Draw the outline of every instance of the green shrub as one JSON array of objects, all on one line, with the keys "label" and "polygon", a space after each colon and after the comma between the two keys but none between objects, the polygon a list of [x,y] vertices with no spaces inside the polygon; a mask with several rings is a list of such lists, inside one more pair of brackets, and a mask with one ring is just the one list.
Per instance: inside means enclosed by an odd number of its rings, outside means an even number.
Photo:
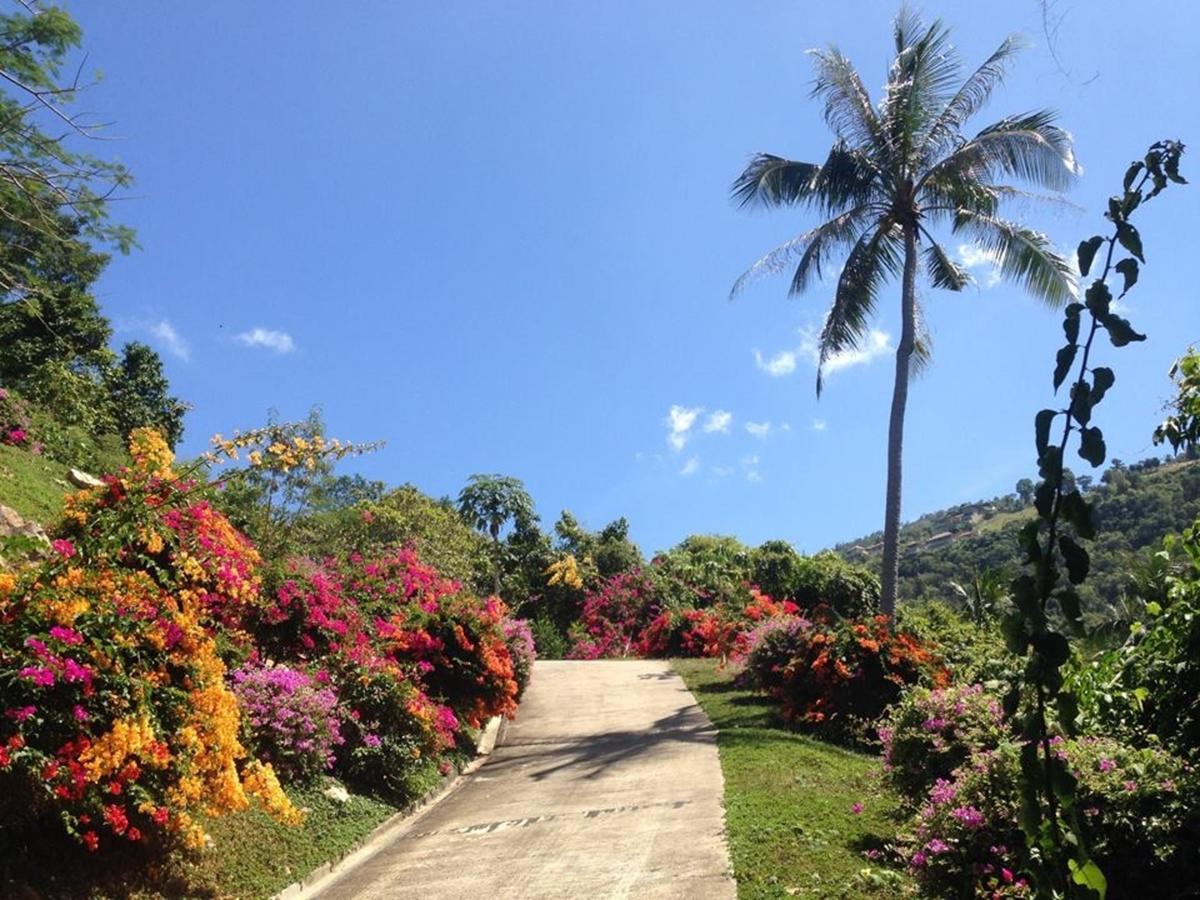
[{"label": "green shrub", "polygon": [[1017,658],[1008,651],[997,623],[987,619],[978,624],[943,602],[934,600],[900,607],[897,617],[903,627],[923,640],[937,645],[943,662],[950,671],[954,682],[964,684],[979,683],[996,690],[1018,663]]},{"label": "green shrub", "polygon": [[538,616],[531,621],[531,630],[539,658],[547,659],[561,659],[565,658],[570,648],[570,643],[568,639],[551,620],[543,616]]},{"label": "green shrub", "polygon": [[847,562],[835,553],[825,552],[809,557],[803,557],[790,592],[779,596],[792,600],[806,610],[813,610],[825,604],[844,617],[852,618],[869,616],[877,612],[881,589],[878,576],[870,570]]},{"label": "green shrub", "polygon": [[918,687],[912,689],[892,708],[878,731],[883,747],[883,763],[887,779],[910,807],[918,806],[937,779],[947,779],[975,753],[995,749],[1006,735],[1000,702],[979,685],[958,685],[938,689]]},{"label": "green shrub", "polygon": [[[1077,780],[1076,803],[1093,858],[1108,879],[1108,896],[1185,897],[1200,877],[1200,813],[1195,772],[1176,757],[1162,750],[1132,748],[1113,740],[1091,737],[1068,741],[1055,737],[1055,751],[1063,756]],[[978,896],[1032,896],[1021,883],[1015,858],[1022,839],[1017,820],[1020,747],[1005,743],[995,750],[976,754],[949,779],[935,780],[924,803],[903,832],[904,856],[927,895],[941,897]]]}]

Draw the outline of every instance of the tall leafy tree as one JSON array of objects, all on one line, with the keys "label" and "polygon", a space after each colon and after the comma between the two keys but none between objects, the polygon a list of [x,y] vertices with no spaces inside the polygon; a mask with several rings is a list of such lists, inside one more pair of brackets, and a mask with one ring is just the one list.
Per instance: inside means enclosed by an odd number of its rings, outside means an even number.
[{"label": "tall leafy tree", "polygon": [[491,537],[493,551],[493,592],[500,595],[501,560],[503,553],[500,537],[502,530],[511,521],[518,530],[536,530],[537,517],[532,499],[519,479],[496,474],[477,474],[471,476],[458,497],[459,512],[466,521],[479,531]]},{"label": "tall leafy tree", "polygon": [[169,387],[160,358],[154,350],[139,341],[125,344],[119,361],[105,373],[105,379],[112,402],[113,414],[118,433],[126,436],[135,428],[147,426],[158,429],[173,449],[178,444],[183,432],[183,418],[188,406],[168,392]]},{"label": "tall leafy tree", "polygon": [[[914,13],[903,9],[894,22],[894,55],[881,98],[873,103],[856,69],[836,48],[813,51],[816,73],[813,96],[824,103],[824,118],[836,138],[823,164],[800,162],[769,154],[756,154],[732,187],[741,206],[800,207],[816,211],[826,220],[759,259],[735,284],[733,294],[756,275],[781,272],[795,264],[790,293],[800,294],[829,272],[835,259],[841,260],[832,302],[820,334],[817,392],[821,392],[823,366],[838,353],[857,348],[873,323],[882,286],[890,280],[900,280],[901,334],[897,349],[889,426],[881,607],[893,613],[897,588],[903,434],[910,374],[928,359],[929,346],[918,296],[918,278],[922,272],[933,287],[961,292],[972,279],[934,235],[944,230],[986,252],[1000,274],[1056,308],[1073,295],[1072,270],[1044,235],[1001,215],[1001,207],[1013,199],[1050,199],[1069,186],[1076,173],[1069,134],[1058,126],[1054,112],[1042,110],[1005,117],[967,138],[962,130],[1000,84],[1020,43],[1010,36],[966,79],[946,27],[939,20],[926,27]],[[1031,194],[1007,183],[1010,178],[1051,194]]]}]

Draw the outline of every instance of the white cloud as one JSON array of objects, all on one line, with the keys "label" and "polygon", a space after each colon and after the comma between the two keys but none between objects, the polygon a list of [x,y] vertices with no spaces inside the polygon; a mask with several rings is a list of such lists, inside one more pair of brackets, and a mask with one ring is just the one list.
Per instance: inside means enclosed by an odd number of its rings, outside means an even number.
[{"label": "white cloud", "polygon": [[690,432],[700,414],[703,412],[703,407],[685,407],[677,405],[671,405],[666,421],[668,428],[668,442],[675,451],[680,451],[686,444],[690,436]]},{"label": "white cloud", "polygon": [[171,354],[185,361],[190,360],[190,349],[187,343],[167,319],[164,319],[150,326],[150,333],[163,344]]},{"label": "white cloud", "polygon": [[758,468],[760,460],[758,454],[751,454],[742,458],[741,463],[743,469],[747,480],[752,483],[757,483],[762,481],[762,476]]},{"label": "white cloud", "polygon": [[239,334],[235,337],[239,342],[248,347],[261,347],[273,350],[280,355],[295,351],[295,344],[291,336],[286,332],[268,329],[261,327],[256,327],[248,331]]},{"label": "white cloud", "polygon": [[754,354],[756,367],[774,377],[784,376],[792,373],[796,370],[797,354],[794,350],[783,350],[769,359],[765,359],[759,350],[755,349]]},{"label": "white cloud", "polygon": [[764,439],[769,436],[771,429],[771,423],[767,421],[759,423],[753,422],[745,422],[745,430],[751,435],[760,439]]},{"label": "white cloud", "polygon": [[709,433],[716,432],[728,434],[732,420],[732,413],[722,410],[717,410],[709,415],[703,427],[704,431]]},{"label": "white cloud", "polygon": [[700,460],[698,456],[691,456],[684,464],[679,473],[681,476],[688,477],[697,473],[700,468]]},{"label": "white cloud", "polygon": [[958,263],[968,269],[979,269],[986,268],[989,272],[982,285],[986,289],[996,286],[1000,281],[1000,274],[998,266],[998,256],[994,251],[971,244],[959,244],[956,249],[956,255]]},{"label": "white cloud", "polygon": [[813,419],[812,428],[813,431],[824,431],[826,426],[825,425],[825,419]]},{"label": "white cloud", "polygon": [[[890,334],[878,329],[872,329],[858,348],[850,348],[834,354],[825,360],[824,371],[826,375],[858,365],[868,364],[877,358],[894,351]],[[803,340],[800,349],[810,360],[815,367],[820,361],[820,351],[816,336],[812,331],[802,332]]]},{"label": "white cloud", "polygon": [[718,478],[724,478],[734,473],[734,469],[729,466],[714,466],[712,469],[712,474]]}]

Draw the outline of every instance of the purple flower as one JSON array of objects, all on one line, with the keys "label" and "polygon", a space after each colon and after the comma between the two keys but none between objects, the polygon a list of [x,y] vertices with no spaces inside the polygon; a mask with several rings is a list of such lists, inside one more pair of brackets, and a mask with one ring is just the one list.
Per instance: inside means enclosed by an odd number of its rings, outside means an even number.
[{"label": "purple flower", "polygon": [[1099,762],[1099,771],[1103,773],[1109,772],[1116,767],[1116,763],[1112,760],[1107,758],[1102,758]]},{"label": "purple flower", "polygon": [[979,810],[971,806],[961,806],[951,811],[951,815],[962,824],[971,829],[979,829],[984,823],[984,816]]},{"label": "purple flower", "polygon": [[382,743],[381,739],[376,734],[368,734],[363,737],[363,744],[372,749],[376,749],[380,747]]},{"label": "purple flower", "polygon": [[856,802],[852,805],[851,810],[854,815],[858,815],[862,813],[864,808],[862,802]]}]

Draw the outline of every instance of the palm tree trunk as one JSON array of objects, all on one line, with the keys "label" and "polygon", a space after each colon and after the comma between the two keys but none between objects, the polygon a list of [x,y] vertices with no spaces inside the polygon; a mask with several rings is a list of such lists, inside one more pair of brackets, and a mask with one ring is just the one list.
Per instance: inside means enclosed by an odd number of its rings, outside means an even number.
[{"label": "palm tree trunk", "polygon": [[908,391],[910,362],[915,343],[915,284],[917,260],[916,230],[913,224],[904,227],[905,241],[905,254],[902,287],[902,332],[896,355],[895,379],[890,416],[887,455],[887,480],[883,547],[881,611],[886,615],[894,615],[898,583],[900,517],[901,513],[903,433]]}]

